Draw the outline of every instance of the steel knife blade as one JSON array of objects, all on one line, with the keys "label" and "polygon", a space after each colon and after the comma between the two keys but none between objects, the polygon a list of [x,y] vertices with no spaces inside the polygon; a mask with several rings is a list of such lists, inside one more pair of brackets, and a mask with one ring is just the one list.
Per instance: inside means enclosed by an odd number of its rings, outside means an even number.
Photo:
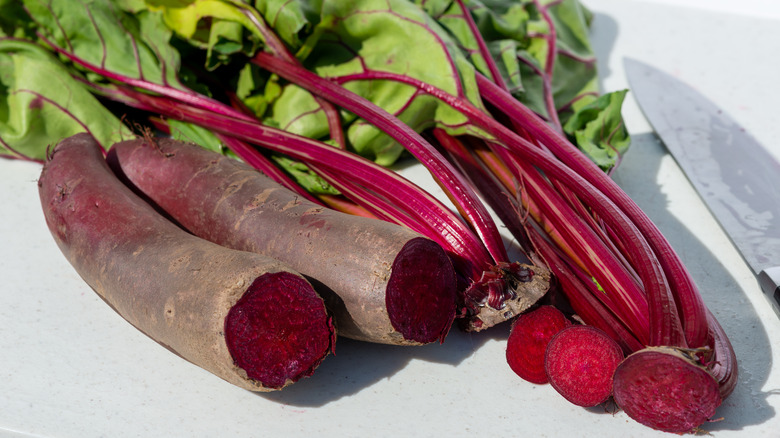
[{"label": "steel knife blade", "polygon": [[654,131],[674,158],[704,202],[756,275],[761,288],[768,297],[777,315],[780,316],[780,163],[744,129],[725,112],[692,87],[669,74],[636,60],[625,59],[624,64],[631,91]]}]

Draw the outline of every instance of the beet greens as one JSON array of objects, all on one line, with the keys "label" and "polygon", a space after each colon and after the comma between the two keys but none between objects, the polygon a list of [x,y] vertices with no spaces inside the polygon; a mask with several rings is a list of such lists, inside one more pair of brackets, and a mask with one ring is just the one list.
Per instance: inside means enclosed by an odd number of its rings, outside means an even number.
[{"label": "beet greens", "polygon": [[50,53],[40,46],[25,40],[10,38],[0,38],[0,65],[2,69],[0,76],[0,96],[7,107],[15,110],[0,112],[0,156],[42,162],[46,159],[46,146],[56,140],[87,130],[105,147],[124,138],[130,138],[133,134],[124,124],[71,76],[71,72]]}]

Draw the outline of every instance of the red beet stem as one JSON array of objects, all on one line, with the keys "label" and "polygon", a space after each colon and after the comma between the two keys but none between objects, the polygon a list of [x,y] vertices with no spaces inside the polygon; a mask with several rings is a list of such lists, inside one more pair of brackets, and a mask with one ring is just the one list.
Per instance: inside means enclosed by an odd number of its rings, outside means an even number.
[{"label": "red beet stem", "polygon": [[654,429],[675,433],[684,433],[693,432],[699,426],[711,418],[722,401],[718,383],[704,366],[698,365],[693,351],[667,347],[649,347],[627,357],[618,367],[614,376],[614,398],[619,407],[625,411],[628,416],[640,423]]},{"label": "red beet stem", "polygon": [[563,330],[553,337],[548,346],[545,361],[545,369],[550,383],[562,396],[575,405],[586,407],[596,406],[606,401],[612,393],[614,371],[623,359],[623,352],[617,343],[603,331],[592,326],[574,325]]},{"label": "red beet stem", "polygon": [[507,343],[506,358],[511,369],[519,376],[529,382],[539,384],[547,383],[548,379],[544,367],[545,354],[550,340],[559,332],[570,324],[563,313],[555,307],[547,305],[543,306],[521,315],[514,321]]},{"label": "red beet stem", "polygon": [[[311,287],[303,278],[284,272],[263,274],[255,280],[246,292],[229,311],[225,319],[225,341],[235,364],[246,372],[249,378],[262,382],[266,388],[280,389],[290,383],[311,375],[331,348],[335,338],[327,333],[334,333],[330,318],[323,318],[322,301],[317,295],[306,293]],[[311,324],[314,321],[327,321],[320,325]]]}]

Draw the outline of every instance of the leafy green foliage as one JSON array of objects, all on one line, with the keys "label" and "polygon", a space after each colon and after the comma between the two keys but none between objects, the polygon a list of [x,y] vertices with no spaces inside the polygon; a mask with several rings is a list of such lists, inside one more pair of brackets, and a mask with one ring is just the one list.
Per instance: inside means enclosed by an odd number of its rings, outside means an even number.
[{"label": "leafy green foliage", "polygon": [[[242,5],[238,2],[215,0],[168,1],[162,0],[148,0],[152,9],[161,11],[163,15],[163,20],[168,28],[173,29],[183,38],[196,47],[206,50],[206,69],[212,70],[223,64],[228,63],[231,56],[235,54],[254,51],[258,47],[260,36],[255,34],[246,35],[245,30],[253,28],[250,17],[244,13]],[[202,24],[205,18],[211,22],[207,27]]]},{"label": "leafy green foliage", "polygon": [[170,132],[170,136],[177,140],[194,143],[204,148],[223,154],[227,154],[227,149],[214,133],[207,129],[193,124],[179,121],[171,118],[167,122]]},{"label": "leafy green foliage", "polygon": [[26,12],[24,11],[23,4],[17,0],[0,0],[0,37],[30,38],[34,38],[34,23],[31,22]]},{"label": "leafy green foliage", "polygon": [[80,132],[88,131],[106,148],[115,142],[132,137],[130,130],[95,98],[82,83],[73,78],[70,71],[48,52],[32,42],[2,38],[0,42],[0,155],[37,160],[45,159],[47,148],[60,140]]},{"label": "leafy green foliage", "polygon": [[[274,30],[308,68],[325,77],[338,77],[375,72],[391,72],[412,77],[468,99],[479,106],[480,102],[474,81],[472,68],[453,42],[426,13],[406,0],[377,1],[365,0],[357,2],[258,2],[257,9],[268,27]],[[468,124],[463,115],[432,97],[418,93],[414,87],[393,81],[363,79],[347,82],[345,87],[385,109],[418,131],[434,126],[446,127],[452,134],[480,133]],[[255,81],[256,89],[249,93],[244,88],[240,94],[250,97],[248,106],[266,111],[258,115],[267,123],[315,138],[325,139],[328,132],[327,120],[312,96],[299,88],[286,86],[273,102],[266,99],[270,94],[261,88],[267,84],[276,87],[272,77],[268,82]],[[394,163],[405,149],[373,126],[344,111],[342,117],[350,146],[359,153],[385,165]],[[166,22],[180,36],[195,44],[203,44],[195,36],[191,19],[174,19],[185,16],[168,8],[165,12]],[[207,15],[212,23],[231,19],[226,11],[209,15],[197,14],[202,25]],[[249,25],[241,18],[233,21],[247,27],[248,34],[261,38],[263,33],[258,26]],[[236,8],[231,1],[198,0],[189,7],[204,3],[221,3],[223,9]],[[245,49],[245,54],[251,55],[252,49]],[[258,100],[264,104],[258,107]]]},{"label": "leafy green foliage", "polygon": [[[588,34],[592,20],[592,13],[578,1],[484,0],[465,0],[464,4],[486,43],[503,81],[515,97],[544,118],[551,121],[550,109],[544,93],[549,92],[559,118],[571,140],[604,169],[616,166],[616,157],[627,149],[630,139],[625,129],[611,137],[611,144],[597,141],[592,127],[587,135],[582,129],[583,121],[597,119],[605,126],[614,127],[623,124],[620,109],[622,98],[605,98],[613,104],[594,103],[599,94],[595,55],[589,41]],[[416,1],[452,35],[477,69],[488,77],[492,75],[465,18],[465,13],[456,2],[446,0]],[[554,54],[552,61],[548,57],[552,49]],[[547,80],[551,89],[545,90]],[[600,110],[604,112],[597,115],[593,113]]]},{"label": "leafy green foliage", "polygon": [[[83,1],[76,4],[66,0],[24,0],[25,7],[39,26],[38,30],[57,46],[66,48],[79,59],[123,76],[178,88],[182,87],[178,78],[180,62],[179,54],[169,43],[172,33],[165,25],[159,13],[144,9],[133,13],[120,9],[120,3],[99,0]],[[123,2],[122,4],[135,5],[135,2]]]},{"label": "leafy green foliage", "polygon": [[[517,95],[524,89],[521,74],[522,61],[518,58],[529,44],[528,27],[531,18],[527,1],[487,1],[471,0],[464,2],[483,38],[486,42],[504,80]],[[456,1],[445,0],[425,1],[415,0],[419,5],[447,31],[457,42],[461,50],[466,54],[477,69],[484,74],[491,76],[487,63],[480,50],[479,45],[465,18],[464,12]]]},{"label": "leafy green foliage", "polygon": [[288,44],[295,52],[303,46],[305,40],[320,20],[322,6],[328,0],[255,0],[255,8],[284,43]]},{"label": "leafy green foliage", "polygon": [[620,115],[620,110],[627,91],[623,90],[603,95],[583,108],[570,118],[564,127],[566,133],[576,140],[576,144],[595,162],[604,170],[610,170],[627,150],[630,143],[630,138]]},{"label": "leafy green foliage", "polygon": [[317,194],[338,195],[339,192],[318,175],[312,171],[305,164],[281,155],[274,155],[272,160],[289,174],[301,187],[305,187],[310,193]]},{"label": "leafy green foliage", "polygon": [[[343,81],[345,88],[377,104],[417,131],[440,126],[453,135],[468,134],[487,138],[458,111],[409,84],[372,77],[379,73],[390,73],[418,80],[482,107],[474,76],[475,72],[490,73],[466,17],[469,13],[511,93],[540,115],[550,120],[549,92],[566,134],[605,170],[614,166],[617,158],[627,147],[630,140],[624,128],[605,136],[603,129],[621,127],[620,98],[599,96],[593,51],[587,38],[592,14],[577,1],[465,0],[465,12],[455,0],[360,0],[347,2],[323,0],[258,0],[251,4],[242,0],[146,0],[86,1],[75,4],[65,0],[26,0],[22,3],[0,0],[0,32],[29,37],[36,28],[49,40],[87,62],[122,76],[184,90],[182,82],[204,94],[232,92],[267,125],[328,142],[330,130],[323,106],[308,92],[250,65],[246,59],[259,50],[277,49],[268,39],[268,31],[307,68],[323,76]],[[340,114],[350,148],[382,165],[392,165],[404,152],[404,148],[374,126],[344,110]],[[181,55],[213,72],[221,89],[213,90],[181,67]],[[106,81],[92,73],[86,73],[90,81]],[[178,51],[184,42],[197,51]],[[556,39],[550,40],[552,25]],[[27,11],[36,23],[26,18]],[[554,50],[552,61],[547,56]]]},{"label": "leafy green foliage", "polygon": [[[473,68],[462,55],[455,44],[429,16],[410,2],[398,0],[387,1],[329,2],[324,7],[316,44],[305,61],[305,65],[322,76],[334,78],[356,75],[364,75],[363,79],[345,82],[345,88],[369,100],[397,117],[406,124],[419,131],[435,126],[446,128],[453,135],[468,133],[481,136],[479,131],[467,124],[467,119],[459,112],[431,96],[419,93],[416,88],[399,82],[371,79],[371,72],[389,72],[416,79],[468,100],[478,106],[482,106],[473,79]],[[401,154],[403,148],[371,125],[356,119],[348,126],[347,133],[351,146],[359,153],[385,165],[393,163]]]}]

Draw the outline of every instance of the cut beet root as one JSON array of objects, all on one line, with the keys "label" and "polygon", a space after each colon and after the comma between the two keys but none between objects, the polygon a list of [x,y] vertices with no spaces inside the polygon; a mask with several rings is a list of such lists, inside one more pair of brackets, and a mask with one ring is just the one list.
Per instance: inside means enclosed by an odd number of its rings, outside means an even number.
[{"label": "cut beet root", "polygon": [[596,406],[606,401],[612,393],[614,371],[623,359],[623,352],[615,341],[599,329],[591,326],[575,325],[560,331],[549,343],[545,358],[545,370],[550,383],[562,396],[575,405],[586,407]]},{"label": "cut beet root", "polygon": [[722,401],[717,381],[701,366],[694,363],[692,358],[684,352],[670,347],[651,347],[632,354],[617,368],[614,378],[614,398],[619,407],[624,410],[629,417],[644,425],[658,430],[675,433],[684,433],[691,432],[712,417]]},{"label": "cut beet root", "polygon": [[560,331],[571,324],[562,312],[553,306],[542,306],[534,310],[521,315],[514,321],[507,343],[506,358],[510,368],[519,376],[530,383],[543,384],[549,382],[544,368],[545,354],[550,340]]},{"label": "cut beet root", "polygon": [[388,316],[392,325],[405,339],[423,344],[438,340],[443,341],[454,319],[455,313],[453,307],[454,295],[438,291],[456,291],[456,279],[451,270],[442,270],[441,266],[449,266],[450,262],[445,252],[433,241],[421,237],[409,240],[402,248],[393,262],[390,277],[387,283],[385,300]]},{"label": "cut beet root", "polygon": [[323,353],[328,351],[335,340],[331,336],[332,327],[326,324],[315,324],[311,323],[322,319],[321,300],[318,296],[308,293],[311,286],[302,277],[283,272],[263,274],[255,280],[246,292],[229,311],[225,321],[225,339],[227,347],[237,366],[244,370],[249,378],[261,382],[269,389],[281,389],[289,383],[311,375],[324,357]]}]

